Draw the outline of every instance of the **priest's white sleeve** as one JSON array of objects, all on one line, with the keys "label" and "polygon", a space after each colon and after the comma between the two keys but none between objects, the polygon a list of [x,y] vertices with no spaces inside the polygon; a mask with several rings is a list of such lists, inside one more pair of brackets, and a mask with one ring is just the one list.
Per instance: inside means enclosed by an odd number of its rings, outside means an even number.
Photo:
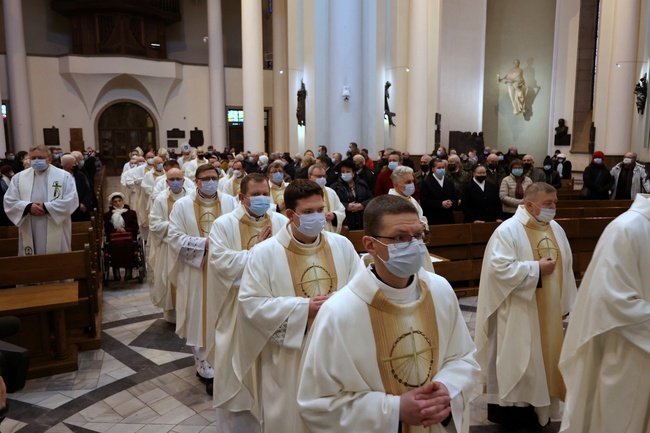
[{"label": "priest's white sleeve", "polygon": [[19,226],[23,223],[25,219],[29,217],[30,213],[24,214],[25,210],[30,203],[30,201],[22,200],[20,196],[19,184],[20,174],[16,174],[12,179],[4,197],[4,208],[7,215],[14,225]]},{"label": "priest's white sleeve", "polygon": [[49,202],[43,203],[49,215],[54,221],[58,225],[62,224],[66,219],[70,218],[71,215],[79,205],[79,201],[76,189],[75,181],[69,173],[66,173],[64,179],[64,183],[60,197]]},{"label": "priest's white sleeve", "polygon": [[[517,247],[515,243],[517,240],[529,243],[526,237],[521,238],[520,233],[512,232],[508,230],[496,230],[486,249],[490,251],[489,257],[489,266],[491,266],[493,279],[498,284],[493,284],[491,289],[502,294],[503,298],[507,297],[510,293],[527,301],[531,301],[534,297],[540,275],[540,271],[539,262],[534,260],[522,261],[518,258],[518,254]],[[525,237],[525,231],[521,231]]]},{"label": "priest's white sleeve", "polygon": [[170,246],[175,253],[171,258],[180,260],[195,268],[201,268],[205,255],[205,249],[207,238],[193,236],[189,236],[186,232],[187,223],[185,220],[184,210],[182,206],[174,205],[170,214],[170,222],[168,228]]}]

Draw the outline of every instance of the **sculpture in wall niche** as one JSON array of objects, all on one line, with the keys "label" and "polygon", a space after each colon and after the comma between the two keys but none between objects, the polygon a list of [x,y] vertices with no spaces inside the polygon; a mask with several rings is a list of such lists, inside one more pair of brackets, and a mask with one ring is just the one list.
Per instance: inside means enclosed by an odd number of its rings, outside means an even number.
[{"label": "sculpture in wall niche", "polygon": [[638,113],[642,115],[644,114],[647,96],[647,74],[643,74],[645,75],[641,79],[640,77],[639,83],[636,84],[634,93],[636,94],[636,104]]},{"label": "sculpture in wall niche", "polygon": [[498,82],[507,84],[509,94],[513,107],[513,114],[526,114],[526,110],[525,101],[528,89],[524,80],[523,71],[520,67],[520,61],[516,58],[513,62],[514,66],[507,73],[503,78],[497,73],[497,78]]},{"label": "sculpture in wall niche", "polygon": [[561,118],[558,121],[558,125],[555,129],[556,133],[554,142],[556,146],[566,146],[570,145],[571,135],[567,133],[569,129],[566,125],[565,119]]},{"label": "sculpture in wall niche", "polygon": [[396,126],[394,122],[393,121],[393,117],[397,116],[396,115],[395,113],[390,111],[389,102],[390,95],[389,92],[389,88],[391,87],[391,83],[388,81],[386,81],[385,86],[384,110],[384,118],[386,118],[387,117],[389,122],[389,126]]},{"label": "sculpture in wall niche", "polygon": [[305,102],[307,96],[307,92],[305,87],[304,82],[301,81],[301,87],[297,93],[297,107],[296,114],[299,127],[300,126],[305,126],[306,122],[305,121],[305,115],[306,111]]}]

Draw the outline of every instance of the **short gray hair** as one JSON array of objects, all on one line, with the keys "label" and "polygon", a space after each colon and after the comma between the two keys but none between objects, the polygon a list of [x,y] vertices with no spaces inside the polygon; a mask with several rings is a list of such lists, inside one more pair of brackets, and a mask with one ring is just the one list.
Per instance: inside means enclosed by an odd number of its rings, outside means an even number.
[{"label": "short gray hair", "polygon": [[394,184],[399,182],[403,176],[414,173],[412,168],[411,168],[407,166],[398,166],[392,171],[391,176],[391,180]]},{"label": "short gray hair", "polygon": [[308,176],[311,176],[314,170],[319,169],[326,171],[325,167],[322,165],[317,163],[310,166],[309,165],[308,172]]}]

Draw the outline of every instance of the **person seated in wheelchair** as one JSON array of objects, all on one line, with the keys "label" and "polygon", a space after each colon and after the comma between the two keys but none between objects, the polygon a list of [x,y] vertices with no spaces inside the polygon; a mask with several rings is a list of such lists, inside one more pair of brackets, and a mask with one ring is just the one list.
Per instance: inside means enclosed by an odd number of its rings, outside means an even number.
[{"label": "person seated in wheelchair", "polygon": [[120,281],[120,268],[124,268],[125,272],[124,281],[133,279],[132,270],[136,265],[133,260],[134,252],[134,243],[137,239],[139,229],[137,215],[135,211],[131,209],[124,202],[122,192],[114,192],[109,197],[109,209],[104,215],[105,232],[107,240],[107,247],[106,251],[108,251],[115,281]]}]

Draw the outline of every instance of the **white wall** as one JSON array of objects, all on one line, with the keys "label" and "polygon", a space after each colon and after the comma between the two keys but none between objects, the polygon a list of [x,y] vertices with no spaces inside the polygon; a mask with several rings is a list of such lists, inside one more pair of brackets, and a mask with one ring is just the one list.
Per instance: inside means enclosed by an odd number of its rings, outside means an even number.
[{"label": "white wall", "polygon": [[482,130],[483,106],[483,85],[485,42],[485,25],[487,0],[443,0],[442,4],[440,58],[440,66],[439,111],[442,115],[441,136],[441,144],[448,149],[449,139],[449,131],[478,131]]}]

